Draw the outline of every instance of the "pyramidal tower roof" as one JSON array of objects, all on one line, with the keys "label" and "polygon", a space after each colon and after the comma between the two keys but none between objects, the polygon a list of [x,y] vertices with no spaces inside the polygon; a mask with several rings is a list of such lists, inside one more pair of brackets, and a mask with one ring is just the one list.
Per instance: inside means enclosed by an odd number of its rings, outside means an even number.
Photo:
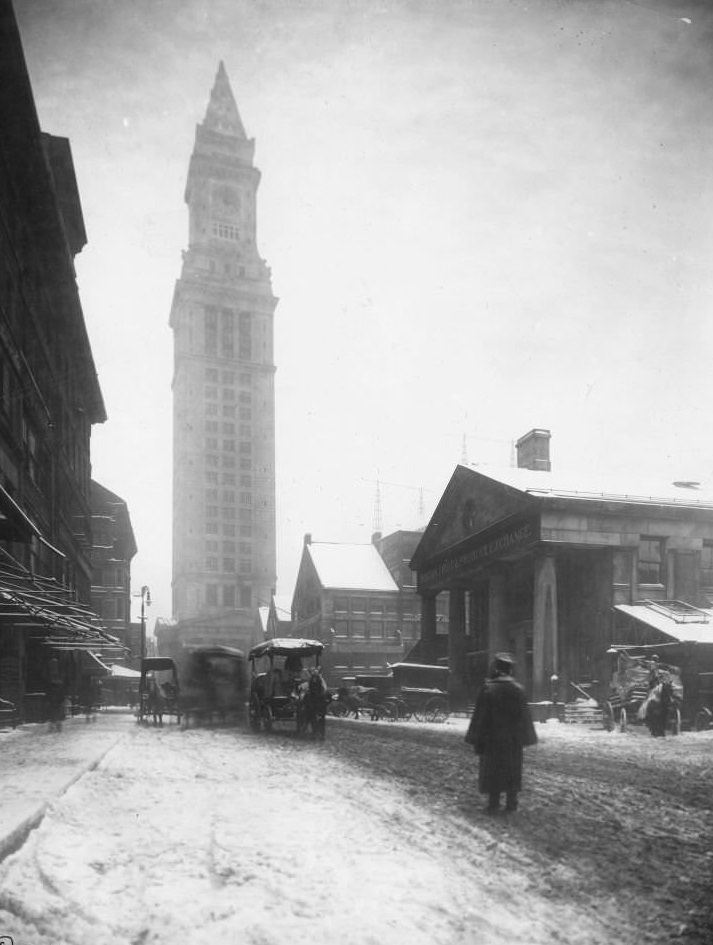
[{"label": "pyramidal tower roof", "polygon": [[247,137],[229,81],[223,62],[221,61],[219,65],[203,124],[205,128],[244,139]]}]

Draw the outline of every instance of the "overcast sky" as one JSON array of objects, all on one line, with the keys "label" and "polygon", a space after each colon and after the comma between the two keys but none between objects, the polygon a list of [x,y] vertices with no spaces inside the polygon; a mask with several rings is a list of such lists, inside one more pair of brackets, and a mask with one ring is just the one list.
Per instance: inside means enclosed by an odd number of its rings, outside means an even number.
[{"label": "overcast sky", "polygon": [[203,119],[219,61],[223,60],[263,178],[258,196],[258,248],[272,269],[275,295],[278,594],[291,596],[304,531],[318,540],[369,541],[374,519],[375,479],[380,479],[384,531],[419,523],[419,489],[430,512],[467,445],[468,461],[508,465],[512,441],[536,426],[552,430],[552,463],[563,469],[713,481],[713,436],[710,399],[713,281],[713,19],[702,0],[431,0],[14,0],[42,129],[71,139],[89,242],[76,261],[81,297],[109,419],[93,433],[93,476],[128,501],[139,548],[133,567],[134,588],[149,584],[154,601],[149,621],[171,613],[171,299],[188,236],[183,193],[196,124]]}]

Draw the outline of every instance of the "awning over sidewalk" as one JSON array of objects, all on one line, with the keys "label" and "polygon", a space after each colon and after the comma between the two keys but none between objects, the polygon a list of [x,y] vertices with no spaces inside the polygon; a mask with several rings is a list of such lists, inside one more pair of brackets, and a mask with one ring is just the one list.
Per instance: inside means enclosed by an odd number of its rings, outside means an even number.
[{"label": "awning over sidewalk", "polygon": [[97,615],[87,607],[74,600],[70,589],[53,579],[35,575],[13,562],[0,561],[0,628],[10,626],[27,631],[30,636],[40,639],[46,645],[60,649],[124,649],[119,640],[107,632]]},{"label": "awning over sidewalk", "polygon": [[676,642],[713,643],[713,610],[694,607],[679,601],[642,601],[628,605],[614,605],[616,611],[665,634]]},{"label": "awning over sidewalk", "polygon": [[110,668],[111,672],[110,673],[112,677],[130,679],[140,679],[141,673],[128,667],[123,666],[116,664],[112,664]]}]

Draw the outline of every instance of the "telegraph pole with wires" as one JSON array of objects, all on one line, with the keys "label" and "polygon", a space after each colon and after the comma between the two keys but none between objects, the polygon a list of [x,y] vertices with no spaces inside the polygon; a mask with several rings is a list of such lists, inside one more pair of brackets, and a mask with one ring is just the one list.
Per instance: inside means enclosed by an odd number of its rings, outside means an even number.
[{"label": "telegraph pole with wires", "polygon": [[381,533],[383,526],[383,519],[382,510],[380,480],[378,470],[375,485],[375,491],[372,530],[373,533]]}]

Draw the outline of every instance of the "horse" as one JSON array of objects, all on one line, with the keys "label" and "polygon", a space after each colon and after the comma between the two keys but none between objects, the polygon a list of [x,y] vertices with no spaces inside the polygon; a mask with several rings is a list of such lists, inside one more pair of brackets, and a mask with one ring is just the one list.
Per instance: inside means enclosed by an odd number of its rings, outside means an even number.
[{"label": "horse", "polygon": [[673,685],[670,680],[663,679],[652,687],[638,712],[639,718],[643,720],[653,737],[664,737],[666,733],[666,726],[671,710],[675,705]]},{"label": "horse", "polygon": [[160,687],[154,678],[149,683],[147,703],[147,714],[151,714],[153,721],[153,725],[163,726],[163,716],[165,709],[165,699]]},{"label": "horse", "polygon": [[312,668],[310,672],[308,681],[300,686],[298,697],[299,701],[297,709],[298,731],[303,732],[311,729],[313,737],[323,740],[325,736],[327,707],[333,698],[318,668]]}]

